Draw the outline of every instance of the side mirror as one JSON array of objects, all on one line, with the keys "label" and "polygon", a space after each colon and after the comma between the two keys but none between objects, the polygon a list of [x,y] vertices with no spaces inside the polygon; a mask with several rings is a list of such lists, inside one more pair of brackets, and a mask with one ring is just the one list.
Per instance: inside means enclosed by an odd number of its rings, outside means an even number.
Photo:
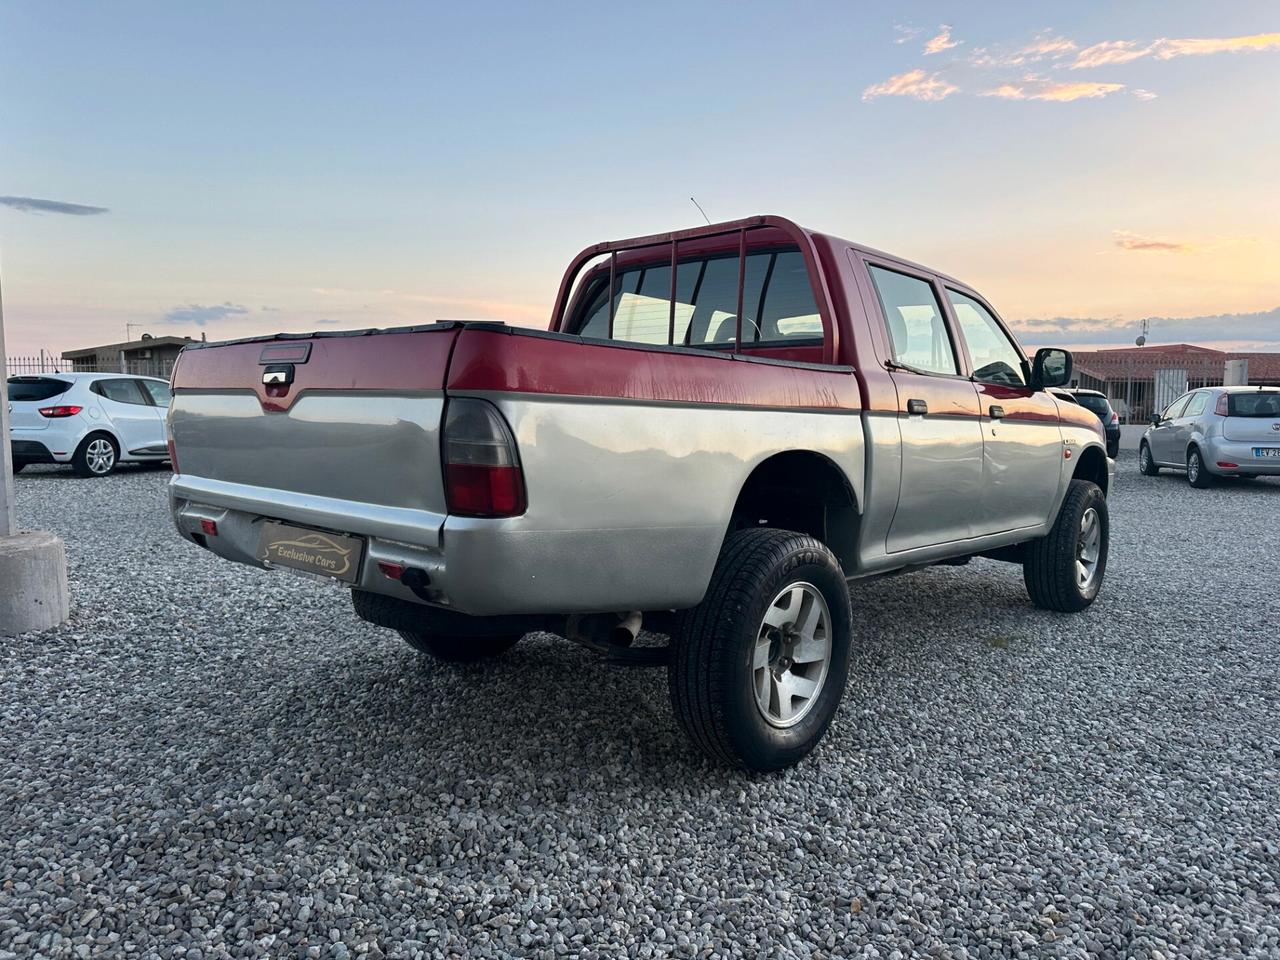
[{"label": "side mirror", "polygon": [[1160,412],[1152,412],[1150,422],[1152,426],[1159,426],[1163,422],[1161,416]]},{"label": "side mirror", "polygon": [[1057,348],[1041,348],[1036,352],[1032,368],[1032,388],[1039,390],[1066,385],[1070,380],[1073,369],[1073,360],[1070,352]]}]

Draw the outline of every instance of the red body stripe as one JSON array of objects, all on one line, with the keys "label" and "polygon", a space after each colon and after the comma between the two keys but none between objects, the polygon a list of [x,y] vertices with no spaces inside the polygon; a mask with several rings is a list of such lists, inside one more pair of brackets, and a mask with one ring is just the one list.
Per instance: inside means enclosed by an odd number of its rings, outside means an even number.
[{"label": "red body stripe", "polygon": [[847,371],[824,370],[732,360],[726,353],[689,354],[623,348],[600,344],[571,344],[563,341],[469,329],[460,334],[450,366],[447,388],[451,391],[511,392],[717,405],[735,405],[779,408],[860,409],[860,395],[855,377]]}]

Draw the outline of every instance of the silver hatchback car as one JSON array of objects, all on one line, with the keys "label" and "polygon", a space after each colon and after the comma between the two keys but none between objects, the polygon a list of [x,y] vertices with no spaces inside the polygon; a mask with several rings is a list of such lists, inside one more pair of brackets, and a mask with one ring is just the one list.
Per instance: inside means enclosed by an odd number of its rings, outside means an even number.
[{"label": "silver hatchback car", "polygon": [[1210,487],[1218,477],[1280,476],[1280,387],[1204,387],[1183,395],[1154,417],[1139,443],[1140,472],[1149,476],[1157,475],[1162,467],[1185,470],[1191,485],[1198,488]]}]

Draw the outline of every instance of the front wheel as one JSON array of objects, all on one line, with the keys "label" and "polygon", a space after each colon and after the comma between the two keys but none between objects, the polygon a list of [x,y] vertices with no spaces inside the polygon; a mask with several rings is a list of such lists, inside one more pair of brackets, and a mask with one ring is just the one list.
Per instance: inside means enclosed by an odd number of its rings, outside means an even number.
[{"label": "front wheel", "polygon": [[399,630],[399,634],[413,649],[442,661],[457,663],[474,662],[495,657],[511,648],[521,639],[522,635],[461,637],[433,635]]},{"label": "front wheel", "polygon": [[1145,441],[1140,445],[1139,454],[1139,463],[1140,471],[1143,475],[1150,476],[1155,476],[1159,474],[1160,469],[1153,459],[1149,445]]},{"label": "front wheel", "polygon": [[1109,546],[1109,517],[1105,495],[1095,483],[1082,480],[1072,480],[1054,526],[1048,535],[1028,544],[1023,566],[1025,586],[1032,601],[1037,607],[1062,612],[1077,612],[1090,606],[1098,594],[1105,572]]},{"label": "front wheel", "polygon": [[1213,475],[1208,471],[1198,447],[1192,447],[1189,451],[1187,457],[1187,477],[1191,486],[1198,489],[1205,489],[1211,487],[1214,481]]},{"label": "front wheel", "polygon": [[837,711],[845,689],[851,649],[851,604],[844,574],[830,550],[811,536],[783,530],[757,528],[734,532],[726,540],[702,603],[680,615],[674,634],[668,676],[671,698],[678,721],[695,744],[712,759],[747,770],[774,771],[795,764],[817,745]]}]

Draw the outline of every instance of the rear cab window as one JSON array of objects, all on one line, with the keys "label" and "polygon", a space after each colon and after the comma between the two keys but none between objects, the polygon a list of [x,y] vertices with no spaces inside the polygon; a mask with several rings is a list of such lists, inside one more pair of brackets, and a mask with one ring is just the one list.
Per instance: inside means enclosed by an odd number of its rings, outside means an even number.
[{"label": "rear cab window", "polygon": [[39,402],[55,398],[66,392],[72,386],[69,381],[48,377],[14,377],[7,380],[8,397],[11,402]]},{"label": "rear cab window", "polygon": [[677,260],[673,319],[671,261],[629,265],[615,272],[611,325],[608,270],[595,270],[583,281],[567,331],[584,337],[642,344],[717,349],[734,348],[741,328],[741,349],[823,345],[823,325],[802,253],[793,245],[749,252],[745,258],[742,295],[743,307],[740,324],[738,316],[739,257],[736,251]]}]

